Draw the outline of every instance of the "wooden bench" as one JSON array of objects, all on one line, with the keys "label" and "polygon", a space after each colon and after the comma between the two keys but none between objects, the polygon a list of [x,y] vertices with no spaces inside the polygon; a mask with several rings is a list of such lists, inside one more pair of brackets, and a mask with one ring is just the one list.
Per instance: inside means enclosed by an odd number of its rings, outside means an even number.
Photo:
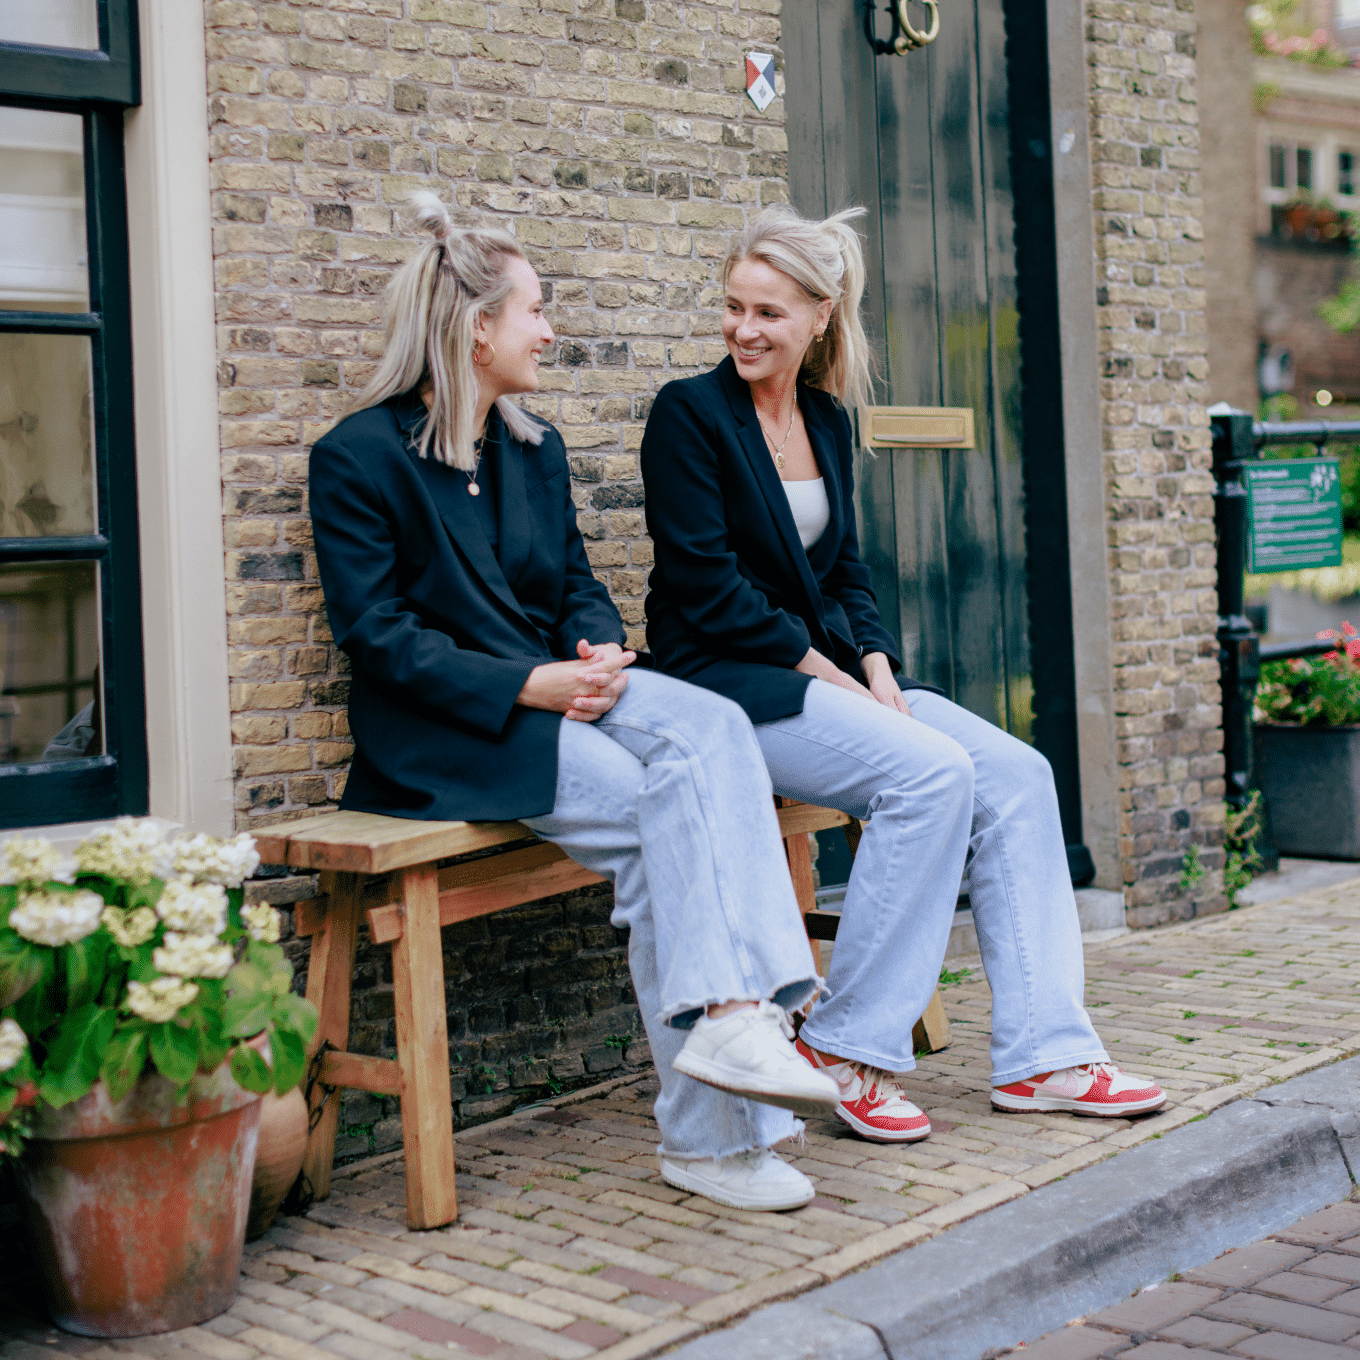
[{"label": "wooden bench", "polygon": [[[273,827],[256,836],[262,862],[320,874],[320,896],[294,905],[294,931],[312,939],[306,994],[319,1009],[319,1025],[308,1057],[319,1062],[310,1100],[315,1121],[303,1166],[317,1200],[328,1196],[340,1102],[325,1098],[329,1089],[352,1088],[400,1098],[406,1172],[408,1225],[413,1229],[435,1228],[457,1218],[451,1092],[441,927],[603,881],[519,822],[429,822],[339,811]],[[361,915],[374,943],[391,943],[398,1056],[395,1060],[347,1052],[351,987]],[[819,941],[834,940],[838,914],[816,909],[808,833],[841,826],[855,852],[862,828],[844,812],[778,799],[780,825],[794,887],[820,967]],[[935,1051],[949,1043],[948,1024],[937,992],[913,1031],[917,1050]],[[495,847],[511,847],[496,855],[466,858]]]}]

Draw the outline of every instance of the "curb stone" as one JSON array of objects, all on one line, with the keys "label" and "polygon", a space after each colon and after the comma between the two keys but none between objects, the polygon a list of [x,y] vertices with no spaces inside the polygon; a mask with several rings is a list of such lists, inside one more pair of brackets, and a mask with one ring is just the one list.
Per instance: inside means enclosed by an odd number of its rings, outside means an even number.
[{"label": "curb stone", "polygon": [[853,1275],[752,1315],[734,1327],[705,1335],[668,1353],[677,1360],[914,1360],[976,1360],[989,1350],[1030,1340],[1221,1254],[1274,1232],[1352,1193],[1353,1170],[1360,1170],[1360,1057],[1273,1086],[1151,1141],[1013,1201]]}]

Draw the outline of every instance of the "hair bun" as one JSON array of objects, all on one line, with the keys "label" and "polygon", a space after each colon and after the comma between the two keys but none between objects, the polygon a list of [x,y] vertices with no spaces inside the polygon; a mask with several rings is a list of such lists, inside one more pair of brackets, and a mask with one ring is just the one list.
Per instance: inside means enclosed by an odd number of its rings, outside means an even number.
[{"label": "hair bun", "polygon": [[426,232],[438,239],[445,238],[452,229],[453,225],[448,208],[435,193],[429,190],[416,190],[408,195],[407,201],[413,210],[413,225],[418,229]]}]

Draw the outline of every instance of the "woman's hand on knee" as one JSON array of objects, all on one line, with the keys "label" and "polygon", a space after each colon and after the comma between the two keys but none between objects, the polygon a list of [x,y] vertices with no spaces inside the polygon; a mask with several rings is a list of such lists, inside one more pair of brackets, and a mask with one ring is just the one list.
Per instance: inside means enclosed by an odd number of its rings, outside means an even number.
[{"label": "woman's hand on knee", "polygon": [[874,699],[873,695],[868,688],[853,677],[839,669],[830,660],[811,647],[807,653],[794,669],[800,672],[839,686],[867,699]]},{"label": "woman's hand on knee", "polygon": [[879,703],[911,717],[911,711],[898,684],[886,654],[879,652],[865,654],[861,659],[861,664],[871,696]]},{"label": "woman's hand on knee", "polygon": [[612,708],[626,688],[627,680],[624,669],[636,659],[636,653],[624,650],[616,644],[591,645],[582,640],[577,646],[581,660],[549,663],[533,668],[515,700],[523,706],[561,713],[576,720],[593,721]]}]

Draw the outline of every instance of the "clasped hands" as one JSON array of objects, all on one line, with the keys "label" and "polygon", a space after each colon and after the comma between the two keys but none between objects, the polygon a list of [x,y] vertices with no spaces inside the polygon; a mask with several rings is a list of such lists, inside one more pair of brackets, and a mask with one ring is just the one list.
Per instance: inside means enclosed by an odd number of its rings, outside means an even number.
[{"label": "clasped hands", "polygon": [[886,654],[880,652],[866,653],[861,659],[861,667],[866,685],[840,669],[831,661],[815,649],[811,648],[795,668],[798,672],[814,676],[909,716],[911,711],[896,680]]},{"label": "clasped hands", "polygon": [[592,723],[611,709],[625,690],[629,677],[623,672],[636,658],[636,652],[623,650],[618,644],[610,643],[593,645],[581,639],[577,645],[579,660],[548,663],[535,667],[530,673],[517,697],[517,702],[527,707],[562,713],[569,719]]}]

